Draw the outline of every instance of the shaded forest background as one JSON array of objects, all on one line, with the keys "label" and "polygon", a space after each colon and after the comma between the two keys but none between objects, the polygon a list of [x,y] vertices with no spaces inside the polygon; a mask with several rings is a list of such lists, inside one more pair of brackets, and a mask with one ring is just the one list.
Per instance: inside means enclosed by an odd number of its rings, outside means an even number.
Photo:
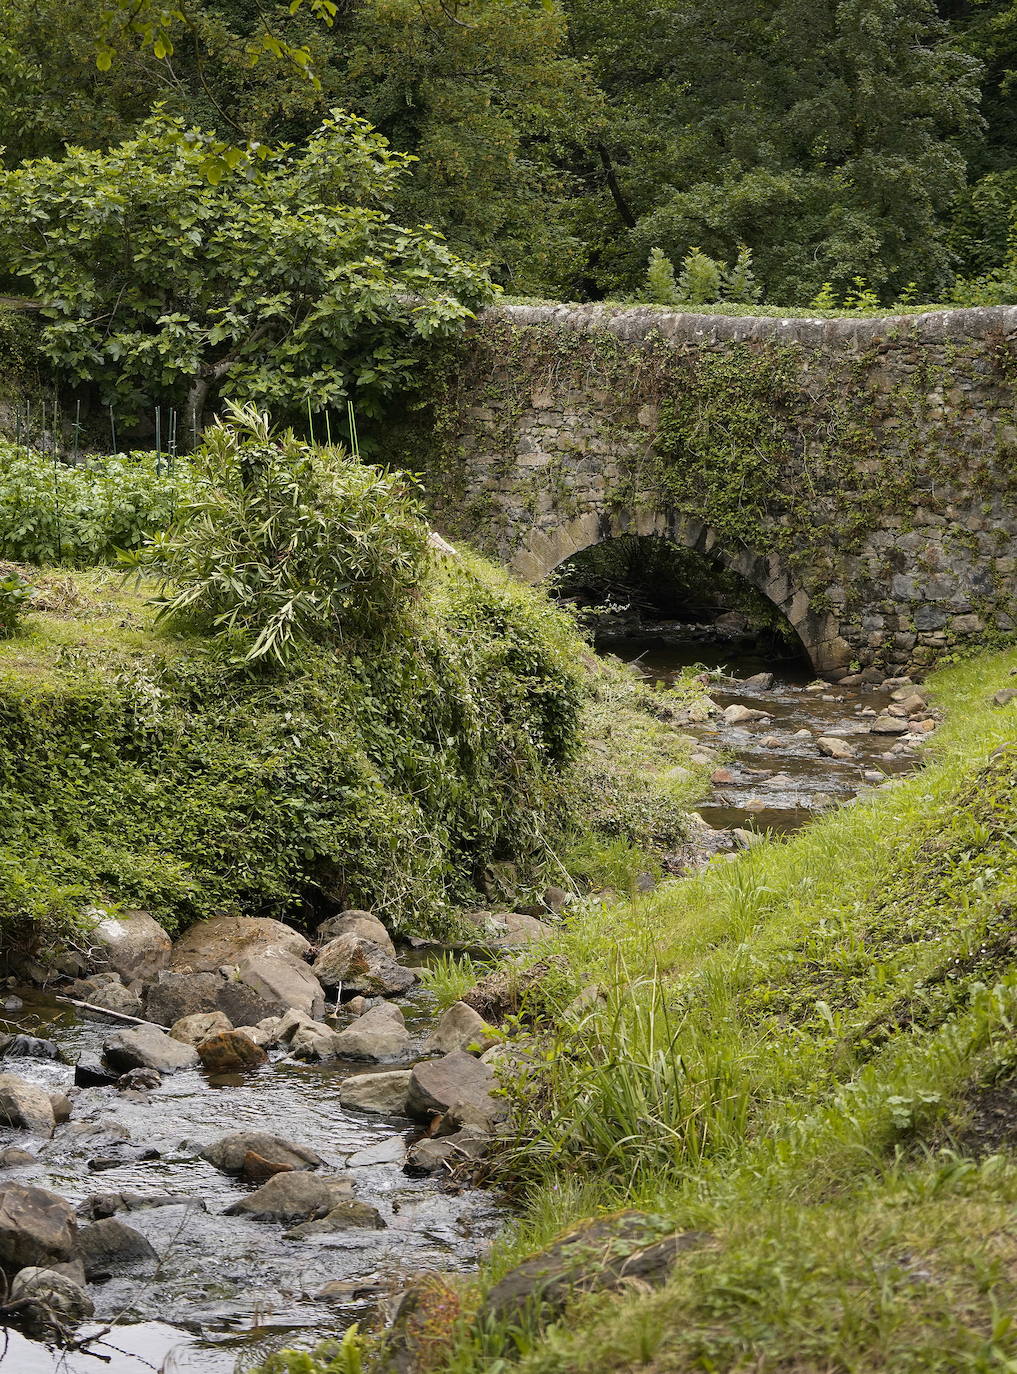
[{"label": "shaded forest background", "polygon": [[759,293],[772,304],[807,305],[831,282],[835,299],[863,284],[883,304],[913,300],[988,303],[1017,299],[1013,233],[1017,194],[1014,83],[1017,78],[1017,4],[1012,0],[727,0],[676,0],[656,4],[619,0],[352,0],[297,9],[268,0],[194,0],[139,36],[120,7],[87,0],[3,0],[0,34],[0,142],[6,167],[39,156],[59,158],[68,145],[102,149],[126,139],[157,105],[230,143],[302,144],[336,106],[363,116],[415,162],[398,190],[394,214],[409,224],[434,224],[460,255],[489,262],[494,277],[512,294],[591,300],[639,291],[654,247],[678,264],[695,248],[728,263],[747,245]]}]

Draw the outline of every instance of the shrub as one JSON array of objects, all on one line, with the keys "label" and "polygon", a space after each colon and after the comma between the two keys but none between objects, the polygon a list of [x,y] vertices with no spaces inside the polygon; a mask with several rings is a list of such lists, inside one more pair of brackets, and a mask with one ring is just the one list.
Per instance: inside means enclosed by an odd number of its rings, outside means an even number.
[{"label": "shrub", "polygon": [[0,567],[0,639],[7,639],[18,630],[22,615],[35,591],[16,570],[5,571]]},{"label": "shrub", "polygon": [[215,425],[193,458],[194,486],[169,530],[155,537],[133,562],[156,570],[168,586],[161,613],[240,640],[245,660],[289,661],[298,645],[377,634],[403,606],[421,574],[428,530],[402,476],[388,476],[335,450],[310,447],[289,433],[273,438],[267,419],[252,408],[232,407],[230,422]]},{"label": "shrub", "polygon": [[649,257],[644,292],[647,301],[662,305],[673,305],[678,302],[677,287],[673,263],[658,246],[651,250]]},{"label": "shrub", "polygon": [[114,561],[119,550],[137,548],[145,538],[169,525],[176,505],[190,485],[187,464],[176,464],[172,473],[154,453],[138,453],[88,460],[80,466],[68,466],[51,455],[0,440],[0,558],[29,563],[63,563],[78,566]]},{"label": "shrub", "polygon": [[693,247],[683,260],[682,271],[677,284],[677,294],[680,303],[692,305],[706,304],[718,301],[721,295],[724,267],[697,247]]}]

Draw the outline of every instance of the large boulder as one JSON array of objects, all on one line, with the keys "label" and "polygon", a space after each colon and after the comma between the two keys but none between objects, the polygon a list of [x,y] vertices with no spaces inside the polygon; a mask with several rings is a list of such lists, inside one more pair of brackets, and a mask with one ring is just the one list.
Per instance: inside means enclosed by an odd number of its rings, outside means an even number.
[{"label": "large boulder", "polygon": [[169,1033],[172,1038],[195,1047],[211,1036],[223,1031],[229,1031],[233,1029],[228,1017],[220,1011],[198,1013],[184,1017],[173,1023]]},{"label": "large boulder", "polygon": [[317,1169],[324,1161],[315,1151],[270,1133],[254,1131],[246,1131],[233,1134],[212,1142],[201,1150],[201,1157],[223,1172],[235,1175],[244,1174],[248,1155],[253,1154],[278,1166],[280,1171]]},{"label": "large boulder", "polygon": [[464,1002],[457,1002],[447,1009],[424,1044],[423,1049],[425,1053],[449,1054],[455,1051],[469,1052],[473,1046],[478,1046],[478,1052],[484,1051],[500,1038],[474,1009]]},{"label": "large boulder", "polygon": [[329,918],[317,927],[316,936],[319,944],[324,944],[343,935],[350,934],[374,943],[384,950],[394,960],[396,956],[395,947],[388,932],[382,922],[370,912],[358,910],[350,910]]},{"label": "large boulder", "polygon": [[554,928],[546,923],[532,916],[517,912],[501,912],[492,917],[489,936],[487,942],[500,949],[513,949],[526,947],[552,934]]},{"label": "large boulder", "polygon": [[18,1183],[0,1184],[0,1267],[10,1274],[27,1266],[45,1266],[66,1263],[74,1259],[77,1237],[77,1223],[73,1207],[63,1199],[45,1189]]},{"label": "large boulder", "polygon": [[182,973],[169,971],[162,974],[147,988],[145,1002],[146,1016],[153,1022],[166,1027],[174,1026],[178,1021],[199,1014],[207,1014],[220,1010],[219,999],[225,983],[223,976],[217,972]]},{"label": "large boulder", "polygon": [[78,1232],[78,1251],[84,1264],[85,1275],[89,1282],[121,1272],[131,1271],[146,1265],[155,1266],[158,1262],[157,1252],[145,1236],[123,1223],[109,1217],[84,1227]]},{"label": "large boulder", "polygon": [[461,1104],[468,1104],[492,1124],[505,1115],[504,1105],[492,1096],[497,1081],[490,1067],[471,1055],[458,1050],[438,1060],[423,1061],[412,1069],[407,1101],[410,1116],[426,1121]]},{"label": "large boulder", "polygon": [[262,1017],[243,1017],[244,1024],[252,1024],[266,1016],[282,1014],[291,1009],[299,1010],[317,1021],[324,1013],[325,1001],[323,989],[311,969],[297,957],[283,949],[267,949],[244,956],[238,967],[237,981],[251,989],[267,1008]]},{"label": "large boulder", "polygon": [[412,1074],[409,1069],[351,1076],[342,1082],[339,1090],[340,1104],[345,1108],[391,1116],[408,1116],[408,1093]]},{"label": "large boulder", "polygon": [[242,1073],[257,1067],[267,1061],[267,1055],[264,1049],[253,1043],[250,1039],[236,1031],[229,1029],[212,1035],[197,1045],[197,1052],[203,1067],[212,1074],[229,1074]]},{"label": "large boulder", "polygon": [[196,1067],[199,1061],[198,1053],[192,1046],[181,1043],[154,1025],[143,1025],[114,1033],[104,1042],[104,1054],[108,1063],[122,1072],[137,1068],[152,1068],[163,1074]]},{"label": "large boulder", "polygon": [[348,1179],[299,1171],[278,1173],[253,1193],[239,1200],[226,1209],[224,1215],[247,1216],[255,1220],[270,1222],[304,1221],[324,1217],[349,1198],[353,1186]]},{"label": "large boulder", "polygon": [[405,1027],[404,1018],[399,1008],[387,1003],[369,1010],[333,1038],[333,1054],[343,1058],[377,1061],[396,1058],[406,1053],[412,1040]]},{"label": "large boulder", "polygon": [[661,1286],[681,1254],[703,1247],[711,1238],[702,1232],[678,1232],[671,1221],[651,1214],[629,1211],[605,1219],[581,1224],[554,1244],[509,1271],[489,1293],[481,1313],[486,1317],[512,1322],[539,1315],[544,1321],[560,1313],[572,1297],[591,1292],[626,1288],[634,1284]]},{"label": "large boulder", "polygon": [[313,1021],[308,1017],[303,1017],[300,1023],[293,1031],[283,1038],[288,1042],[288,1048],[293,1057],[306,1061],[317,1061],[333,1058],[335,1054],[336,1032],[325,1023]]},{"label": "large boulder", "polygon": [[108,969],[118,973],[126,984],[137,979],[149,982],[170,965],[172,943],[166,932],[146,911],[131,910],[114,917],[104,912],[96,914],[98,918],[89,933],[91,966],[98,971]]},{"label": "large boulder", "polygon": [[9,1303],[18,1305],[19,1320],[27,1334],[39,1340],[48,1340],[66,1335],[95,1312],[92,1300],[82,1286],[66,1275],[44,1267],[30,1266],[22,1269],[14,1276],[9,1295]]},{"label": "large boulder", "polygon": [[240,964],[244,958],[270,948],[289,953],[301,960],[310,952],[310,944],[299,932],[271,918],[217,916],[203,921],[190,928],[172,947],[172,965],[174,969],[191,969],[197,971],[212,971]]},{"label": "large boulder", "polygon": [[47,1137],[52,1135],[55,1124],[55,1116],[50,1095],[45,1089],[27,1082],[15,1074],[3,1073],[0,1077],[0,1123],[24,1129],[33,1134]]},{"label": "large boulder", "polygon": [[311,970],[324,986],[367,995],[397,995],[407,992],[418,979],[414,971],[397,964],[382,947],[353,933],[347,933],[332,940],[321,950]]}]

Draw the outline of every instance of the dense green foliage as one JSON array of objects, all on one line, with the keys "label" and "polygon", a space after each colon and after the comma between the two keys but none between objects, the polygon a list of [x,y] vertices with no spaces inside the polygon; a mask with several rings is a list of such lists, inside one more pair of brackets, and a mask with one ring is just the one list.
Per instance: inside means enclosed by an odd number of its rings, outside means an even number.
[{"label": "dense green foliage", "polygon": [[190,489],[190,468],[182,461],[170,467],[166,458],[153,453],[92,457],[75,466],[44,453],[0,440],[0,558],[17,562],[86,565],[115,561],[119,551],[137,549],[145,539],[169,525],[179,501]]},{"label": "dense green foliage", "polygon": [[74,150],[58,161],[43,159],[0,174],[0,254],[10,271],[28,280],[44,305],[43,349],[66,375],[99,383],[104,398],[128,416],[154,397],[179,406],[194,431],[220,390],[284,412],[344,405],[350,396],[368,414],[411,376],[415,341],[452,330],[492,293],[485,275],[458,260],[432,232],[407,230],[394,224],[384,208],[406,160],[354,117],[336,113],[298,150],[241,152],[160,113],[144,124],[134,137],[106,152]]},{"label": "dense green foliage", "polygon": [[841,298],[860,276],[885,306],[910,290],[920,300],[942,299],[961,278],[958,300],[1014,298],[1014,278],[993,276],[1009,252],[1017,191],[1011,87],[1017,56],[1014,0],[856,0],[825,6],[782,0],[772,5],[675,0],[648,9],[629,0],[361,0],[356,4],[250,5],[244,0],[201,0],[182,9],[162,2],[9,0],[0,52],[0,83],[9,94],[0,113],[0,136],[10,165],[75,144],[98,149],[130,136],[156,103],[232,146],[306,141],[336,105],[363,116],[414,162],[391,195],[397,220],[436,225],[457,253],[490,261],[498,278],[516,291],[578,297],[639,290],[651,248],[680,264],[696,247],[713,260],[732,263],[743,243],[754,253],[757,284],[772,303],[806,305],[828,281]]},{"label": "dense green foliage", "polygon": [[157,632],[150,607],[102,575],[38,576],[41,608],[0,650],[0,924],[5,940],[30,918],[51,931],[91,900],[146,907],[173,928],[214,911],[311,913],[323,894],[348,905],[370,905],[400,925],[432,930],[452,897],[469,899],[491,861],[542,857],[564,818],[563,777],[576,750],[580,689],[573,632],[550,604],[479,563],[450,558],[429,568],[398,634],[350,641],[340,655],[331,648],[307,648],[283,677],[236,668],[207,641]]},{"label": "dense green foliage", "polygon": [[338,644],[388,632],[421,577],[428,529],[401,476],[386,476],[337,450],[315,448],[289,434],[273,435],[266,417],[252,408],[233,407],[229,422],[214,425],[191,460],[192,489],[178,507],[173,523],[150,540],[133,561],[163,578],[162,614],[243,645],[242,659],[285,664],[304,643]]}]

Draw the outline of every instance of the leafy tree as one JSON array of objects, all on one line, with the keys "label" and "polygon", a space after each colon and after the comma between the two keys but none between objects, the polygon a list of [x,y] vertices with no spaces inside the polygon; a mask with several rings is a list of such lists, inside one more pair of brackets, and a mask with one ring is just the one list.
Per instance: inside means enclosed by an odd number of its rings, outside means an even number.
[{"label": "leafy tree", "polygon": [[676,278],[673,264],[658,247],[653,247],[649,255],[644,292],[645,298],[650,302],[663,305],[674,305],[678,299]]},{"label": "leafy tree", "polygon": [[43,346],[57,365],[74,377],[96,381],[126,411],[154,398],[184,403],[195,427],[220,391],[279,411],[333,406],[351,396],[364,414],[376,413],[383,399],[411,380],[416,340],[453,330],[493,293],[485,273],[462,262],[433,232],[408,230],[393,222],[385,208],[407,163],[362,121],[336,111],[299,152],[285,148],[244,153],[164,115],[153,117],[135,137],[105,153],[71,149],[62,161],[40,160],[0,174],[0,255],[31,283],[44,305]]},{"label": "leafy tree", "polygon": [[677,299],[683,303],[697,305],[716,302],[720,297],[725,268],[706,254],[698,246],[692,248],[683,260],[681,273],[677,283]]}]

